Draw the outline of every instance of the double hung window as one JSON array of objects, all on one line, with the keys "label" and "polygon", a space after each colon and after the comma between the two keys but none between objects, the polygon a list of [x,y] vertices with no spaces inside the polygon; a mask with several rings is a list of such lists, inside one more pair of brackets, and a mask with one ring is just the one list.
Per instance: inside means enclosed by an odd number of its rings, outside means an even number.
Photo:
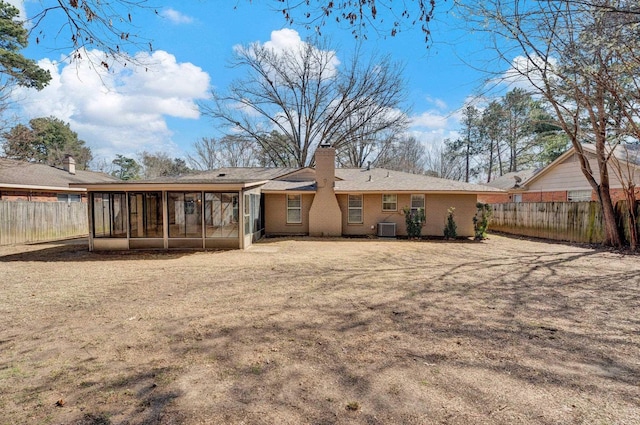
[{"label": "double hung window", "polygon": [[397,195],[395,194],[383,194],[382,197],[382,210],[385,211],[397,211]]},{"label": "double hung window", "polygon": [[348,195],[348,224],[363,224],[363,195]]},{"label": "double hung window", "polygon": [[287,224],[298,224],[302,223],[302,209],[301,194],[287,194]]}]

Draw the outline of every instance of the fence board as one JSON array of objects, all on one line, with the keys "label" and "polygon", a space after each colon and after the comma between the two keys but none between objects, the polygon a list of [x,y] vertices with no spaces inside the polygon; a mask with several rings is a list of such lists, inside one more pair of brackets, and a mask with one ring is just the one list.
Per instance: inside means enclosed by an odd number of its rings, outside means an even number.
[{"label": "fence board", "polygon": [[78,202],[69,203],[61,202],[34,202],[0,201],[0,245],[14,244],[54,240],[88,235],[87,204]]},{"label": "fence board", "polygon": [[583,243],[599,243],[603,241],[604,229],[603,231],[601,208],[597,202],[548,202],[546,203],[516,203],[492,204],[493,214],[490,229],[506,233],[556,240]]}]

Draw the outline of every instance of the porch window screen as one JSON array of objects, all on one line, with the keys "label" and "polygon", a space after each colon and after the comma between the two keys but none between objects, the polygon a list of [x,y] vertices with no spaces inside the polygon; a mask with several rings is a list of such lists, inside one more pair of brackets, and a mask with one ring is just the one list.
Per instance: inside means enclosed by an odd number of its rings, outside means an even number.
[{"label": "porch window screen", "polygon": [[168,201],[169,238],[202,238],[202,192],[168,192]]},{"label": "porch window screen", "polygon": [[129,193],[129,212],[130,238],[163,238],[162,194],[161,192],[143,192],[139,193]]},{"label": "porch window screen", "polygon": [[348,223],[353,224],[361,224],[363,221],[363,195],[348,195]]},{"label": "porch window screen", "polygon": [[93,236],[97,238],[126,238],[126,197],[124,193],[103,193],[97,192],[92,194],[93,220]]},{"label": "porch window screen", "polygon": [[238,237],[239,233],[239,193],[205,193],[205,236],[208,238],[223,238]]},{"label": "porch window screen", "polygon": [[287,224],[298,224],[302,223],[301,202],[301,194],[288,194],[287,197]]}]

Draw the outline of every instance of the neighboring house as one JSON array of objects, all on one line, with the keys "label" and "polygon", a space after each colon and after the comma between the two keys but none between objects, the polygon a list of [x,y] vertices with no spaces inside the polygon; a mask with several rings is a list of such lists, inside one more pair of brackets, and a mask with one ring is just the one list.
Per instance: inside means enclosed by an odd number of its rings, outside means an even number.
[{"label": "neighboring house", "polygon": [[[506,190],[508,194],[508,199],[494,202],[487,200],[483,201],[490,203],[513,202],[568,202],[591,201],[597,200],[597,195],[590,185],[582,172],[580,163],[574,147],[572,147],[550,164],[527,177],[524,171],[520,175],[520,183],[511,177],[511,187],[508,178],[504,181],[496,181],[488,185]],[[628,160],[621,147],[609,160],[608,169],[611,195],[614,203],[624,198],[623,187],[620,178],[621,175],[624,182],[634,181],[634,185],[640,185],[640,166],[634,160]],[[595,149],[593,145],[586,144],[582,146],[587,156],[596,181],[600,181]],[[640,197],[637,189],[636,190],[636,200]]]},{"label": "neighboring house", "polygon": [[80,170],[75,170],[75,160],[71,157],[66,157],[64,163],[64,168],[62,169],[43,164],[0,158],[0,201],[43,201],[86,202],[87,198],[86,189],[78,187],[70,187],[69,184],[104,182],[111,182],[117,179],[102,173]]},{"label": "neighboring house", "polygon": [[407,235],[403,208],[425,208],[426,220],[423,235],[442,236],[448,209],[454,207],[459,236],[474,236],[473,222],[478,194],[502,192],[496,188],[382,169],[335,169],[335,148],[321,146],[315,154],[316,168],[226,168],[173,179],[85,184],[73,185],[89,191],[90,249],[246,248],[263,235],[360,236],[380,235],[384,236]]},{"label": "neighboring house", "polygon": [[516,196],[514,201],[514,193],[521,190],[523,183],[534,175],[537,170],[533,169],[528,169],[519,171],[507,173],[484,185],[503,190],[505,192],[499,193],[480,194],[477,201],[490,204],[499,203],[518,202],[518,197]]}]

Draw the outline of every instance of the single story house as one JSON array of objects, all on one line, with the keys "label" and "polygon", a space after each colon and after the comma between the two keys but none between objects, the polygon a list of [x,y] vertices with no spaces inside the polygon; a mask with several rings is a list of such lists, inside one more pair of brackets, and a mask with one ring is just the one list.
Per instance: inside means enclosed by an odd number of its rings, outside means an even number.
[{"label": "single story house", "polygon": [[[503,176],[486,185],[505,190],[507,195],[487,196],[480,196],[481,201],[487,203],[520,202],[566,202],[597,201],[597,195],[584,176],[579,159],[574,147],[572,147],[547,166],[538,170],[527,170]],[[623,186],[620,177],[626,182],[633,181],[635,185],[640,185],[640,166],[635,159],[628,158],[620,147],[610,158],[608,166],[610,185],[610,190],[613,202],[624,199]],[[596,181],[600,181],[596,156],[595,145],[585,143],[582,147],[587,156]],[[640,192],[636,189],[636,199],[639,199]],[[631,151],[629,157],[635,157],[636,153]]]},{"label": "single story house", "polygon": [[102,182],[112,182],[118,180],[113,177],[103,173],[75,169],[75,161],[71,156],[67,156],[64,161],[64,168],[59,168],[39,163],[33,163],[5,158],[0,158],[0,201],[29,201],[52,202],[56,201],[69,202],[87,202],[87,190],[80,187],[70,187],[70,184]]},{"label": "single story house", "polygon": [[383,236],[407,235],[403,207],[425,210],[427,220],[422,235],[442,236],[448,209],[454,207],[459,236],[474,236],[473,222],[478,194],[500,192],[490,187],[383,169],[335,169],[335,148],[322,146],[315,153],[315,168],[227,168],[171,179],[83,184],[73,185],[89,191],[90,250],[104,249],[246,248],[263,235],[360,236],[376,235]]}]

